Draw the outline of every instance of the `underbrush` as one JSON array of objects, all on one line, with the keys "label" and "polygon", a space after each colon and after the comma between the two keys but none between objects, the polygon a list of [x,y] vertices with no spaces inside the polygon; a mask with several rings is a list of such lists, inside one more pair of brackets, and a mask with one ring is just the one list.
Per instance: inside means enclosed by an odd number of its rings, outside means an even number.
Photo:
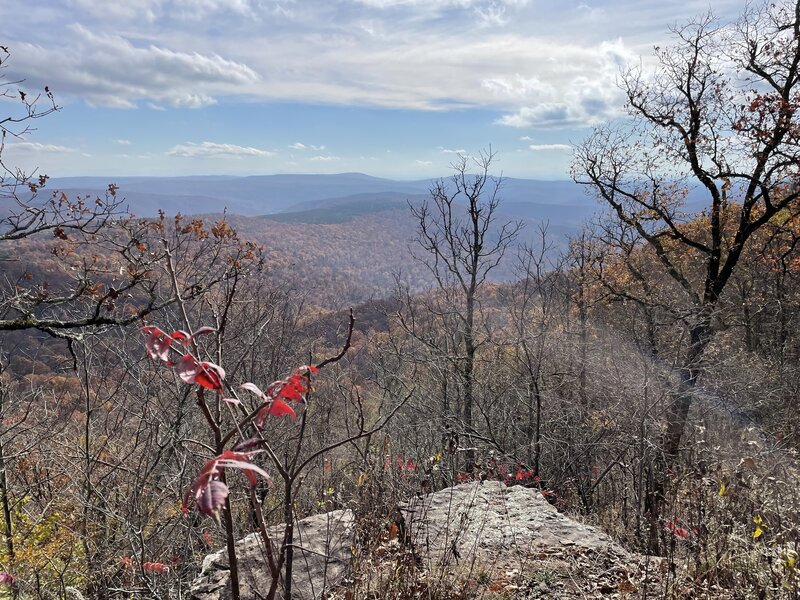
[{"label": "underbrush", "polygon": [[[727,447],[700,427],[690,443],[692,451],[684,457],[682,465],[671,470],[662,515],[625,513],[621,499],[607,494],[591,514],[581,514],[582,518],[601,527],[631,550],[647,554],[655,546],[661,558],[663,576],[653,597],[669,599],[685,598],[800,599],[800,515],[798,511],[800,504],[800,465],[796,452],[784,449],[764,439],[753,429],[747,431],[743,439],[736,439]],[[572,503],[564,508],[569,512],[581,512],[582,506]],[[614,485],[621,485],[619,476]],[[742,455],[743,447],[749,454]]]},{"label": "underbrush", "polygon": [[[329,595],[331,599],[364,600],[381,598],[445,600],[476,598],[546,598],[554,581],[590,579],[598,574],[560,570],[542,557],[516,557],[526,568],[509,575],[508,569],[472,562],[455,569],[432,560],[412,545],[400,507],[404,501],[431,491],[431,481],[439,488],[478,479],[487,479],[537,488],[553,505],[583,521],[597,525],[641,558],[640,563],[624,566],[631,587],[608,587],[608,592],[632,598],[800,599],[800,491],[795,483],[800,479],[800,462],[795,452],[778,447],[752,431],[742,439],[733,440],[726,448],[699,427],[683,463],[671,471],[662,514],[653,517],[624,506],[623,478],[618,475],[598,484],[593,510],[588,512],[570,482],[545,487],[540,479],[516,464],[498,465],[491,457],[483,462],[491,467],[474,473],[458,472],[451,456],[415,460],[391,455],[357,475],[353,502],[357,531],[353,550],[354,560],[351,576]],[[657,538],[658,556],[648,556],[653,537]],[[738,456],[734,449],[749,449],[747,456]]]}]

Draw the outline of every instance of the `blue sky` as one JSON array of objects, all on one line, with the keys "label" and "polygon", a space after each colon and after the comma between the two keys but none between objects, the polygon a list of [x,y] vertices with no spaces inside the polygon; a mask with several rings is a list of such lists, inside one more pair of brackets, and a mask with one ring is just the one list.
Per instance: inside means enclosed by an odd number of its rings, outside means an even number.
[{"label": "blue sky", "polygon": [[[5,164],[29,170],[37,168],[52,175],[162,175],[362,172],[396,178],[423,178],[445,174],[457,151],[474,153],[490,145],[497,153],[497,168],[507,176],[549,179],[566,178],[570,158],[569,143],[584,138],[592,125],[617,116],[623,103],[614,81],[625,65],[649,64],[652,46],[668,44],[668,27],[711,9],[725,20],[736,16],[743,6],[742,0],[604,0],[94,0],[4,0],[0,3],[1,43],[13,53],[2,76],[8,81],[25,78],[21,88],[34,91],[48,84],[63,110],[40,121],[24,140],[8,140],[3,156]],[[17,99],[0,100],[0,117],[19,110]]]}]

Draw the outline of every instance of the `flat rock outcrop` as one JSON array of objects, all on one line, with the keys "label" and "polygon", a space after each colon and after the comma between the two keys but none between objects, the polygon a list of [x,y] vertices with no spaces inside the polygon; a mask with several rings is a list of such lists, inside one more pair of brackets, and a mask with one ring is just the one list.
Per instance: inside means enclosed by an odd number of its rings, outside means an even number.
[{"label": "flat rock outcrop", "polygon": [[403,509],[404,516],[411,529],[413,542],[422,555],[446,565],[475,557],[483,561],[530,550],[537,546],[577,546],[593,549],[610,548],[620,552],[624,552],[610,537],[596,528],[581,524],[558,512],[537,490],[520,486],[507,487],[503,483],[486,481],[455,486],[409,502]]},{"label": "flat rock outcrop", "polygon": [[[503,483],[486,481],[459,485],[409,501],[401,509],[408,538],[425,569],[445,569],[449,571],[474,571],[475,565],[513,577],[523,569],[531,557],[601,555],[625,563],[633,564],[638,560],[612,541],[610,537],[596,528],[581,524],[559,513],[537,490],[518,486],[507,487]],[[354,530],[353,515],[348,511],[335,511],[301,520],[297,526],[295,558],[294,597],[303,600],[319,599],[323,592],[338,584],[347,575],[352,555]],[[238,542],[242,597],[249,600],[262,597],[270,586],[260,538],[253,534]],[[201,575],[192,587],[191,598],[195,600],[221,600],[229,597],[229,573],[225,549],[205,559]],[[280,531],[274,531],[274,539],[279,539]],[[627,572],[621,575],[627,583]]]},{"label": "flat rock outcrop", "polygon": [[[340,510],[304,518],[296,524],[294,534],[295,546],[294,555],[293,598],[300,600],[310,600],[321,597],[324,590],[339,582],[347,572],[352,557],[351,544],[353,536],[353,514],[348,510]],[[261,536],[254,532],[236,543],[239,571],[241,598],[245,600],[254,600],[265,597],[271,583]],[[201,573],[192,586],[189,597],[193,600],[222,600],[230,598],[230,573],[227,552],[224,548],[214,554],[208,555],[203,562]],[[283,534],[283,526],[270,531],[271,539],[279,542]]]}]

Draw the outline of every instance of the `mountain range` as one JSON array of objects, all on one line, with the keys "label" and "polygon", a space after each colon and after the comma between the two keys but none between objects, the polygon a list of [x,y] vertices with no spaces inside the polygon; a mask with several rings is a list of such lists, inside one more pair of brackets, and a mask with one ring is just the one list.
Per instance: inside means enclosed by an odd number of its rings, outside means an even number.
[{"label": "mountain range", "polygon": [[[356,216],[406,207],[408,201],[417,202],[425,199],[434,180],[401,181],[374,177],[359,173],[343,173],[331,175],[275,175],[240,177],[216,176],[194,177],[85,177],[54,178],[48,181],[48,189],[64,191],[70,197],[103,195],[111,182],[119,186],[119,195],[125,198],[132,213],[144,217],[155,216],[160,209],[168,213],[205,214],[226,212],[244,216],[274,216],[276,220],[298,222],[338,222]],[[556,226],[577,227],[596,210],[596,203],[585,195],[581,187],[570,181],[544,181],[509,178],[503,178],[500,196],[502,213],[513,218],[547,221]]]},{"label": "mountain range", "polygon": [[[130,213],[142,217],[154,217],[161,210],[168,214],[198,215],[217,219],[222,212],[243,238],[259,242],[267,252],[270,275],[277,285],[311,294],[315,305],[331,308],[384,296],[394,288],[398,274],[415,290],[422,290],[433,283],[429,270],[413,256],[418,225],[408,206],[424,203],[435,180],[402,181],[373,177],[355,172],[332,175],[280,175],[241,177],[216,176],[196,177],[91,177],[51,178],[46,186],[50,193],[40,193],[38,201],[46,200],[55,189],[72,197],[103,197],[110,183],[118,186],[117,196],[125,199]],[[499,192],[500,200],[493,227],[519,220],[524,226],[490,279],[503,282],[517,277],[517,249],[524,245],[541,247],[541,230],[546,227],[548,252],[554,258],[567,247],[567,242],[601,207],[582,187],[570,181],[544,181],[504,178]],[[700,208],[700,197],[691,196],[690,208]],[[299,268],[303,265],[314,265],[313,269]]]}]

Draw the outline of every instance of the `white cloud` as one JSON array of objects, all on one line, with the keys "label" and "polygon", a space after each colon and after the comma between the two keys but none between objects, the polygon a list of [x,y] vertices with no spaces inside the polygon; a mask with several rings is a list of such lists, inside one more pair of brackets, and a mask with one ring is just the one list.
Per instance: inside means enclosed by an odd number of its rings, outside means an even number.
[{"label": "white cloud", "polygon": [[300,142],[297,142],[290,145],[289,144],[289,148],[297,150],[310,150],[319,152],[325,150],[325,146],[323,145],[304,144]]},{"label": "white cloud", "polygon": [[[528,31],[537,13],[528,0],[343,0],[334,11],[330,3],[310,0],[287,26],[265,29],[258,21],[278,6],[271,0],[132,0],[130,9],[113,6],[107,15],[91,0],[52,0],[57,4],[67,2],[80,14],[64,16],[82,22],[61,29],[61,35],[23,45],[14,64],[18,74],[37,73],[59,93],[79,95],[94,105],[120,107],[199,108],[232,98],[261,101],[306,102],[427,110],[476,107],[503,111],[508,122],[526,121],[516,112],[562,101],[572,107],[570,124],[591,122],[581,107],[600,89],[613,88],[619,65],[626,60],[630,50],[620,41],[583,44],[578,39],[585,31],[558,36],[560,22],[537,32]],[[215,14],[210,24],[198,27],[170,17],[195,5],[199,14]],[[477,17],[498,23],[482,35],[466,35]],[[137,12],[153,16],[154,26],[140,25],[131,15]],[[126,21],[126,27],[118,27],[114,19]],[[569,10],[573,20],[583,18]],[[445,15],[450,26],[441,27]]]},{"label": "white cloud", "polygon": [[537,98],[551,96],[555,93],[555,88],[550,84],[542,81],[536,76],[526,78],[516,73],[513,78],[489,78],[481,81],[481,86],[496,96],[504,98],[516,99]]},{"label": "white cloud", "polygon": [[378,10],[390,10],[394,11],[403,10],[412,12],[419,18],[425,15],[429,18],[436,18],[445,13],[449,14],[453,11],[459,11],[466,17],[473,17],[478,27],[500,27],[506,25],[509,21],[507,14],[508,9],[519,9],[525,7],[530,0],[354,0],[359,4]]},{"label": "white cloud", "polygon": [[524,6],[528,4],[529,0],[355,0],[359,3],[370,7],[383,9],[401,7],[416,7],[423,6],[429,9],[440,11],[441,10],[451,8],[459,8],[466,9],[478,7],[486,7],[490,6],[501,7],[505,6],[518,7]]},{"label": "white cloud", "polygon": [[167,155],[171,156],[193,158],[220,157],[236,157],[236,158],[257,156],[264,157],[272,156],[276,153],[270,151],[249,147],[240,146],[232,144],[223,144],[205,141],[200,143],[187,142],[183,144],[178,144],[168,151]]},{"label": "white cloud", "polygon": [[120,145],[131,145],[131,141],[126,139],[116,139],[115,142]]},{"label": "white cloud", "polygon": [[36,142],[24,141],[6,144],[9,151],[20,151],[28,153],[47,153],[60,154],[77,152],[77,149],[55,144],[48,144]]},{"label": "white cloud", "polygon": [[541,151],[570,151],[572,148],[572,146],[565,144],[557,144],[533,144],[529,145],[529,149],[536,152]]},{"label": "white cloud", "polygon": [[214,95],[232,93],[243,86],[252,85],[259,80],[258,74],[245,64],[223,58],[217,54],[192,51],[178,51],[154,44],[140,45],[119,34],[98,34],[79,23],[67,27],[64,46],[21,43],[13,64],[15,71],[22,74],[39,73],[36,78],[28,78],[29,84],[46,83],[60,94],[74,94],[82,96],[92,105],[122,108],[132,108],[144,100],[159,106],[194,108],[210,105],[216,102]]},{"label": "white cloud", "polygon": [[[248,94],[262,94],[265,99],[321,102],[346,105],[369,105],[416,110],[441,110],[476,107],[502,111],[508,118],[503,121],[515,122],[511,117],[521,109],[544,111],[551,105],[563,103],[569,108],[566,126],[587,125],[608,114],[607,104],[622,105],[615,82],[627,48],[620,42],[582,46],[518,34],[496,33],[478,36],[455,36],[446,30],[434,36],[425,31],[404,31],[400,27],[378,42],[363,34],[328,39],[314,36],[283,40],[272,56],[246,58],[263,76],[262,81],[248,89]],[[556,126],[551,110],[548,126]],[[302,56],[314,52],[314,59],[305,60]],[[591,104],[599,97],[600,103]]]},{"label": "white cloud", "polygon": [[400,7],[407,7],[412,6],[425,5],[431,8],[439,10],[446,7],[455,6],[465,7],[471,5],[471,0],[356,0],[358,3],[369,7],[382,9]]},{"label": "white cloud", "polygon": [[521,128],[536,127],[571,126],[577,126],[581,124],[581,115],[575,113],[574,109],[564,103],[545,103],[534,106],[524,106],[514,113],[505,115],[499,119],[498,123],[509,126]]},{"label": "white cloud", "polygon": [[500,26],[507,24],[506,11],[504,6],[493,3],[486,6],[479,6],[475,7],[474,11],[478,18],[480,25],[485,27]]},{"label": "white cloud", "polygon": [[249,0],[175,0],[173,3],[174,11],[185,18],[196,20],[201,20],[215,14],[219,14],[232,13],[251,18],[255,17],[258,13],[258,1],[252,2]]},{"label": "white cloud", "polygon": [[415,160],[414,163],[418,166],[428,167],[433,165],[433,161],[423,160]]},{"label": "white cloud", "polygon": [[[667,25],[703,11],[708,0],[665,0],[661,2],[577,0],[574,4],[510,0],[284,0],[132,0],[101,3],[94,0],[49,0],[41,11],[30,11],[24,0],[0,1],[0,21],[14,24],[7,35],[17,51],[7,75],[28,77],[31,84],[48,83],[60,97],[77,96],[96,106],[168,108],[197,108],[223,102],[289,102],[430,110],[477,108],[503,113],[498,123],[518,127],[584,127],[613,115],[622,101],[614,85],[620,68],[664,39]],[[740,0],[714,0],[714,8],[739,10]],[[311,152],[323,154],[322,147],[298,142]],[[476,33],[476,22],[491,27]]]},{"label": "white cloud", "polygon": [[[550,90],[542,91],[536,98],[526,99],[523,94],[526,89],[524,83],[515,87],[508,85],[509,90],[518,90],[520,99],[523,104],[514,111],[503,115],[497,122],[504,125],[521,128],[536,127],[542,128],[555,127],[579,127],[591,126],[619,115],[624,101],[621,90],[615,85],[619,72],[635,60],[635,55],[618,40],[614,42],[603,42],[597,50],[597,55],[579,68],[565,69],[565,74],[569,76],[560,86],[552,85]],[[588,74],[584,69],[594,62],[595,74]],[[549,80],[557,81],[554,76]]]},{"label": "white cloud", "polygon": [[340,157],[336,156],[328,155],[318,155],[310,158],[309,160],[313,161],[324,162],[328,162],[340,160]]},{"label": "white cloud", "polygon": [[462,149],[448,149],[443,147],[439,147],[440,152],[441,152],[445,154],[449,154],[466,155],[468,154],[466,150]]},{"label": "white cloud", "polygon": [[199,21],[217,15],[229,16],[233,15],[241,18],[256,19],[263,15],[273,15],[290,14],[289,9],[284,5],[293,2],[266,2],[262,0],[136,0],[114,1],[101,3],[96,0],[67,0],[67,4],[87,17],[112,19],[117,22],[132,21],[144,21],[151,24],[162,18],[180,18],[186,20]]},{"label": "white cloud", "polygon": [[172,106],[178,108],[199,108],[211,105],[218,103],[216,99],[206,94],[200,94],[186,93],[188,94],[176,96],[171,99]]},{"label": "white cloud", "polygon": [[105,17],[118,21],[122,21],[137,18],[149,23],[153,23],[162,11],[163,0],[127,0],[123,2],[106,2],[101,4],[93,0],[68,0],[67,5],[72,9],[80,12],[87,17],[99,13],[102,9]]},{"label": "white cloud", "polygon": [[604,15],[605,11],[601,8],[597,8],[593,7],[586,3],[581,3],[577,6],[573,10],[585,18],[593,21],[594,20]]}]

